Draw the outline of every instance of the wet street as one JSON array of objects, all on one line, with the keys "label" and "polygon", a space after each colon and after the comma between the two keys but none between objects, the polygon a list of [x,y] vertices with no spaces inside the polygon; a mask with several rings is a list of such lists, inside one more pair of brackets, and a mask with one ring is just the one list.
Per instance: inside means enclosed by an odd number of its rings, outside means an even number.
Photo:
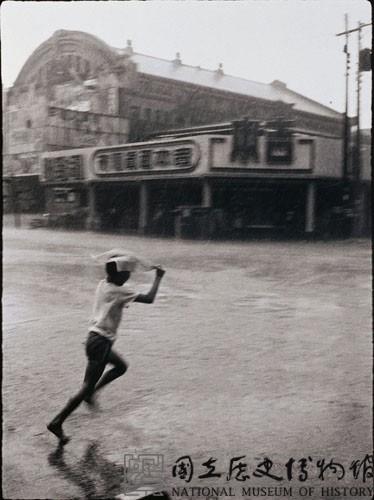
[{"label": "wet street", "polygon": [[[232,457],[244,457],[250,477],[245,486],[293,486],[295,493],[299,487],[297,461],[310,456],[310,480],[305,484],[319,486],[316,460],[333,458],[346,466],[346,477],[339,482],[331,470],[326,473],[326,485],[363,486],[348,470],[351,462],[371,452],[372,418],[371,248],[368,240],[329,242],[277,242],[263,241],[207,243],[82,232],[20,229],[4,227],[3,330],[3,493],[9,499],[113,498],[123,491],[122,482],[124,454],[136,452],[164,456],[164,471],[160,487],[185,486],[224,486]],[[127,373],[102,392],[97,413],[82,405],[65,423],[65,432],[73,438],[63,451],[56,449],[56,440],[44,427],[80,386],[85,366],[84,345],[95,289],[104,272],[89,256],[117,247],[127,249],[161,264],[167,271],[154,305],[133,304],[125,311],[115,347],[131,365]],[[294,479],[280,482],[268,477],[253,477],[253,471],[265,456],[274,462],[272,473],[286,478],[285,464],[292,456],[295,460]],[[173,464],[181,456],[189,455],[194,462],[194,474],[190,483],[172,475]],[[133,286],[145,292],[152,282],[153,273],[134,275]],[[213,456],[219,478],[198,479],[208,468],[201,465]],[[230,484],[240,489],[243,484],[232,478]],[[320,493],[308,497],[320,499]]]}]

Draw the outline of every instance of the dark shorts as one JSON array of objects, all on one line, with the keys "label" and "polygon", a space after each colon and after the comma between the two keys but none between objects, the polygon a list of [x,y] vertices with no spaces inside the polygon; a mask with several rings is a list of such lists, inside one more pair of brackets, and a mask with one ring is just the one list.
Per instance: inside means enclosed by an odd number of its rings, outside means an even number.
[{"label": "dark shorts", "polygon": [[95,332],[89,332],[88,337],[86,343],[86,354],[89,360],[98,363],[102,363],[106,364],[111,350],[112,344],[110,340],[103,336]]}]

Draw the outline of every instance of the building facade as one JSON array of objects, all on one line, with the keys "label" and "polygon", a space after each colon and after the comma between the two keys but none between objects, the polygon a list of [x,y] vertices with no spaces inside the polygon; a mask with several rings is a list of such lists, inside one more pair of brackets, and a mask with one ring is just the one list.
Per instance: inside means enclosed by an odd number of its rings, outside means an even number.
[{"label": "building facade", "polygon": [[271,230],[279,234],[296,235],[324,234],[333,231],[337,236],[346,234],[349,221],[341,211],[344,188],[342,180],[342,145],[339,136],[311,133],[301,129],[289,128],[289,122],[262,122],[240,121],[233,124],[176,131],[153,140],[101,148],[92,148],[46,153],[42,159],[42,181],[46,189],[48,211],[56,216],[86,210],[88,226],[125,232],[134,231],[178,236],[211,237],[232,237]]},{"label": "building facade", "polygon": [[[40,200],[49,211],[53,205],[49,194],[43,198],[45,183],[40,186],[41,156],[44,152],[142,142],[165,136],[196,135],[197,128],[212,127],[213,123],[231,122],[245,117],[253,124],[270,124],[275,120],[291,123],[294,131],[333,140],[334,148],[324,148],[326,176],[342,179],[341,159],[343,124],[342,115],[331,109],[292,91],[282,82],[276,80],[269,84],[264,84],[226,75],[221,64],[213,71],[183,64],[180,54],[170,61],[135,52],[130,41],[121,49],[111,47],[92,35],[76,31],[59,30],[33,52],[22,68],[13,86],[6,92],[4,110],[4,174],[9,181],[8,201],[18,189],[18,198],[34,201],[35,208],[41,208],[35,200]],[[135,185],[130,176],[120,176],[112,187],[120,192]],[[79,198],[78,206],[85,205],[93,218],[88,191]],[[225,174],[225,179],[236,178],[239,169],[230,167]],[[103,183],[102,189],[98,180],[94,182],[98,190],[107,189],[108,183],[99,176]],[[199,205],[201,198],[197,195],[187,204]],[[231,129],[232,140],[238,140],[238,134]],[[287,169],[283,169],[282,178],[288,177]],[[272,174],[267,166],[265,177]],[[61,191],[57,198],[64,199]]]},{"label": "building facade", "polygon": [[4,109],[4,133],[5,173],[11,165],[15,172],[29,173],[37,168],[33,157],[41,151],[98,145],[107,145],[148,139],[151,135],[171,128],[202,125],[236,119],[248,115],[251,119],[262,120],[281,117],[296,120],[296,125],[326,132],[335,132],[341,125],[341,114],[293,92],[283,82],[275,81],[271,84],[263,84],[225,75],[221,64],[215,71],[184,65],[178,53],[174,60],[169,61],[136,53],[128,41],[125,49],[115,49],[93,36],[82,32],[60,30],[36,49],[23,66],[13,86],[5,92]]}]

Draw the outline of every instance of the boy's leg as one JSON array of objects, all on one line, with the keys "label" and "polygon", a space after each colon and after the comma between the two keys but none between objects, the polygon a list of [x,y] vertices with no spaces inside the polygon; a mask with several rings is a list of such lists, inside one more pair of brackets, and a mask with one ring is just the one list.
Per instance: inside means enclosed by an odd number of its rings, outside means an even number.
[{"label": "boy's leg", "polygon": [[48,429],[59,438],[63,445],[69,440],[64,434],[62,429],[62,425],[64,421],[80,404],[87,396],[93,392],[95,385],[100,378],[105,368],[105,363],[100,363],[95,361],[89,360],[86,370],[83,384],[79,392],[71,398],[59,414],[55,416],[51,422],[47,426]]},{"label": "boy's leg", "polygon": [[124,359],[117,353],[111,349],[106,362],[115,366],[113,368],[104,373],[96,385],[94,390],[95,392],[111,382],[122,375],[127,371],[128,366]]}]

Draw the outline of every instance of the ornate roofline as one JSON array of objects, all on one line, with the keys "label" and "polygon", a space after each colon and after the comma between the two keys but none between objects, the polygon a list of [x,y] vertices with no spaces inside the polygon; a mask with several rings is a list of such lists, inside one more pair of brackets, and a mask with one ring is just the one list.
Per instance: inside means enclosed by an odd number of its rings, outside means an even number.
[{"label": "ornate roofline", "polygon": [[28,77],[36,68],[40,66],[44,58],[48,59],[49,52],[55,52],[59,45],[62,45],[70,43],[76,46],[80,46],[95,50],[96,54],[100,54],[103,59],[109,64],[114,64],[118,57],[115,51],[104,42],[93,35],[80,31],[58,30],[49,38],[36,48],[26,61],[20,71],[14,83],[14,86],[22,85],[26,83]]}]

